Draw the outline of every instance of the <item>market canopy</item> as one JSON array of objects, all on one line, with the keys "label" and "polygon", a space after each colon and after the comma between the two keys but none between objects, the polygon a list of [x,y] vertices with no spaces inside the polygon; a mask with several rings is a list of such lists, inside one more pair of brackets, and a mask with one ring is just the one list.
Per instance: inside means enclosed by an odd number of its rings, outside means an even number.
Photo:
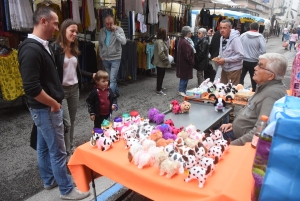
[{"label": "market canopy", "polygon": [[159,2],[164,3],[183,3],[183,2],[187,4],[187,5],[191,5],[191,6],[193,10],[200,10],[203,8],[217,8],[232,7],[237,7],[241,5],[235,3],[230,0],[189,0],[185,1],[179,0],[159,0]]},{"label": "market canopy", "polygon": [[223,16],[226,16],[230,18],[239,19],[244,19],[242,18],[250,19],[254,21],[255,21],[255,17],[249,14],[245,13],[237,12],[238,11],[224,10],[215,10],[215,12],[214,10],[215,14]]}]

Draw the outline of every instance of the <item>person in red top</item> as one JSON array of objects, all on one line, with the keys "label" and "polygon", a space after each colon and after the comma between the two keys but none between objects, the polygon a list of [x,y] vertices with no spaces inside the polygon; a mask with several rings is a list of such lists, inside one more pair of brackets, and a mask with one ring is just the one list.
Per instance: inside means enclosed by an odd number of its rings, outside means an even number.
[{"label": "person in red top", "polygon": [[88,111],[90,115],[90,119],[95,122],[94,123],[94,128],[101,128],[101,125],[104,119],[108,119],[113,110],[117,110],[118,106],[117,105],[117,99],[112,90],[108,87],[109,79],[109,75],[106,71],[100,70],[96,73],[94,80],[95,79],[96,84],[93,90],[90,92],[86,101],[88,107]]}]

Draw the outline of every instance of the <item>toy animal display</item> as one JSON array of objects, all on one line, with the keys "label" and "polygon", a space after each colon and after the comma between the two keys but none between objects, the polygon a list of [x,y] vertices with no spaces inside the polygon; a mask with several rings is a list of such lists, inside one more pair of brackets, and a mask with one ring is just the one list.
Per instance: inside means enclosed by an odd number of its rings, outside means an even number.
[{"label": "toy animal display", "polygon": [[[235,86],[235,85],[232,84],[231,80],[226,84],[221,83],[219,78],[218,80],[217,80],[212,83],[210,81],[208,77],[200,86],[199,85],[200,90],[204,92],[201,94],[205,94],[205,92],[208,99],[216,100],[215,106],[219,103],[218,98],[221,98],[226,101],[230,101],[234,100],[235,96],[235,95],[238,91],[245,90],[243,86],[244,85],[239,84]],[[224,107],[225,107],[224,102],[222,102]],[[221,111],[220,108],[219,111]]]},{"label": "toy animal display", "polygon": [[[148,113],[149,119],[140,118],[136,121],[135,117],[140,116],[133,110],[128,118],[127,112],[124,121],[119,117],[114,119],[113,128],[109,128],[101,129],[96,127],[93,131],[93,135],[90,140],[91,146],[96,146],[103,151],[106,151],[113,147],[113,143],[121,139],[125,142],[125,149],[129,149],[128,154],[128,161],[134,163],[140,170],[145,167],[154,165],[159,168],[159,174],[164,175],[170,179],[179,173],[184,173],[185,170],[188,171],[188,176],[183,181],[188,182],[193,179],[198,179],[200,188],[202,188],[208,177],[216,170],[217,164],[224,156],[225,153],[229,151],[229,147],[230,141],[224,140],[221,130],[210,130],[210,134],[199,131],[194,125],[190,124],[186,128],[182,127],[178,129],[177,135],[173,134],[174,122],[170,119],[166,120],[164,124],[161,119],[161,124],[155,127],[149,124],[150,121],[157,123],[159,121],[153,120],[155,115],[160,114],[156,108],[151,108]],[[175,101],[173,104],[177,104]]]},{"label": "toy animal display", "polygon": [[191,108],[191,104],[189,102],[185,101],[183,101],[180,105],[181,114],[182,113],[189,113],[189,112]]},{"label": "toy animal display", "polygon": [[149,121],[154,122],[158,125],[159,124],[163,122],[164,120],[165,114],[159,112],[159,110],[155,108],[151,108],[148,112],[148,115]]}]

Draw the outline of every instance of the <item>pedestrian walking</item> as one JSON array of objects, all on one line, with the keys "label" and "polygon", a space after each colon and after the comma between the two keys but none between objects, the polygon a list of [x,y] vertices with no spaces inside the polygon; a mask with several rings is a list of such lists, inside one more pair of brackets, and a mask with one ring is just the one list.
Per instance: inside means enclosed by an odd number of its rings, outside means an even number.
[{"label": "pedestrian walking", "polygon": [[259,25],[255,22],[254,22],[250,24],[250,30],[244,33],[240,36],[244,51],[243,66],[242,73],[240,79],[240,84],[244,85],[244,79],[247,73],[248,72],[249,72],[251,80],[252,87],[252,91],[256,91],[256,83],[253,79],[254,73],[254,69],[257,64],[259,56],[265,54],[266,52],[266,43],[264,39],[263,35],[258,32]]}]

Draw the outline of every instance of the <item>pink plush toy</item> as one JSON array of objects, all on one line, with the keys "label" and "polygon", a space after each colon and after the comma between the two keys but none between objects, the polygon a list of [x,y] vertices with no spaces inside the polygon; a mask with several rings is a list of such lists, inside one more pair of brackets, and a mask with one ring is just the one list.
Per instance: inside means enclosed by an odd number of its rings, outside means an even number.
[{"label": "pink plush toy", "polygon": [[171,128],[171,133],[176,135],[184,129],[184,127],[183,126],[179,128],[176,128],[172,120],[170,119],[169,119],[164,122],[164,123],[169,125]]},{"label": "pink plush toy", "polygon": [[180,112],[180,108],[179,103],[177,100],[172,100],[170,106],[170,108],[174,114],[178,114]]},{"label": "pink plush toy", "polygon": [[149,121],[155,122],[157,125],[163,122],[164,120],[165,114],[159,112],[159,110],[155,108],[151,108],[148,112],[148,115]]},{"label": "pink plush toy", "polygon": [[96,143],[99,150],[100,148],[102,151],[106,151],[113,146],[112,140],[110,138],[103,136],[105,137],[100,137],[97,141]]},{"label": "pink plush toy", "polygon": [[119,136],[118,136],[116,131],[115,130],[110,128],[111,129],[104,129],[104,134],[105,136],[110,138],[112,141],[113,142],[115,142],[119,140]]}]

